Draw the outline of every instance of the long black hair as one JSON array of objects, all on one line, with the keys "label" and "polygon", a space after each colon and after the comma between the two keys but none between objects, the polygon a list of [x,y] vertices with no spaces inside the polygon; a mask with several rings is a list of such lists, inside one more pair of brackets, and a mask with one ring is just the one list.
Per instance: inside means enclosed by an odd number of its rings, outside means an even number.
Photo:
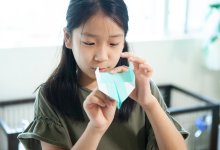
[{"label": "long black hair", "polygon": [[[60,63],[45,83],[43,90],[45,96],[48,101],[62,113],[75,119],[80,121],[84,120],[82,104],[80,103],[79,94],[78,89],[79,91],[79,86],[77,78],[77,64],[75,60],[71,49],[68,49],[63,42],[62,53]],[[125,37],[128,31],[128,19],[129,21],[128,15],[127,8],[123,0],[70,0],[66,16],[67,26],[66,25],[67,32],[71,35],[72,31],[85,23],[91,17],[98,11],[102,11],[105,15],[109,17],[118,25],[124,30]],[[121,108],[117,111],[116,115],[119,120],[122,121],[128,120],[130,112],[131,112],[134,106],[134,101],[129,98],[123,103]],[[128,60],[120,58],[119,62],[118,62],[117,66],[125,65],[128,66]],[[128,52],[128,45],[126,41],[125,42],[123,52]]]}]

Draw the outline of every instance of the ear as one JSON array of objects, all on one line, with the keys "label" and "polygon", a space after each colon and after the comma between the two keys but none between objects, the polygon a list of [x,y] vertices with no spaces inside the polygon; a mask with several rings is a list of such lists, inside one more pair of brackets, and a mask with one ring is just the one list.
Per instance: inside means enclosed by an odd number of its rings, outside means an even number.
[{"label": "ear", "polygon": [[68,32],[66,27],[63,29],[64,33],[64,41],[65,45],[67,48],[72,49],[72,41],[70,33]]}]

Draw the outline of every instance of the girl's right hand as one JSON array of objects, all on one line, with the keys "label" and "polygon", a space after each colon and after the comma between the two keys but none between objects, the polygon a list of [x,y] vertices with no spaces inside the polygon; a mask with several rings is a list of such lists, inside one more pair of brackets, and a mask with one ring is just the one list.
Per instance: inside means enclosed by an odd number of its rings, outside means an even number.
[{"label": "girl's right hand", "polygon": [[104,133],[108,128],[112,122],[113,121],[116,109],[116,102],[113,100],[109,98],[103,93],[97,89],[95,89],[89,94],[83,104],[84,109],[88,116],[90,120],[89,125],[95,129],[99,131]]}]

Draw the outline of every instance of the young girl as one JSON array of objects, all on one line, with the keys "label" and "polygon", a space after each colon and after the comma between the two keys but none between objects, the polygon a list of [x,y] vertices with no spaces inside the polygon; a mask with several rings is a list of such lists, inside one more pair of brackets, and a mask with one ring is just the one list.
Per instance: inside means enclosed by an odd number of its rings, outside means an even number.
[{"label": "young girl", "polygon": [[[128,52],[128,47],[125,39],[128,29],[128,15],[127,8],[123,0],[70,0],[66,18],[68,24],[64,29],[64,42],[61,60],[57,68],[46,82],[40,86],[35,102],[35,116],[33,122],[29,125],[25,131],[18,136],[19,139],[24,145],[27,150],[62,150],[66,149],[71,150],[153,150],[158,149],[163,150],[178,150],[187,149],[184,139],[188,135],[183,129],[169,114],[157,87],[150,79],[152,74],[152,68],[142,59],[134,56]],[[120,109],[116,109],[116,102],[98,90],[95,74],[95,70],[98,66],[101,72],[121,73],[128,70],[128,62],[132,63],[134,67],[135,79],[135,88],[128,98],[125,100]]]}]

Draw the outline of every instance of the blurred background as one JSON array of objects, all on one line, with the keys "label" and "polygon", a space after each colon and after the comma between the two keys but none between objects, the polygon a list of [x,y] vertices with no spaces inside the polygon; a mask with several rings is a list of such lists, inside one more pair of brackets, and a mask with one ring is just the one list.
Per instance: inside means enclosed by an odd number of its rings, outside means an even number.
[{"label": "blurred background", "polygon": [[[188,148],[192,150],[218,149],[218,130],[219,118],[218,105],[220,101],[220,0],[154,0],[124,0],[127,4],[130,18],[129,23],[129,30],[127,38],[131,50],[134,54],[143,58],[153,66],[154,70],[153,79],[160,88],[162,93],[170,88],[176,90],[170,97],[171,102],[169,106],[171,113],[175,114],[178,121],[190,132],[190,136],[187,140]],[[57,0],[0,0],[0,150],[7,150],[18,149],[16,138],[16,134],[22,131],[33,118],[33,103],[35,95],[34,91],[41,83],[45,82],[60,60],[61,45],[63,41],[63,27],[65,27],[65,17],[67,6],[69,1]],[[189,108],[198,108],[197,110],[189,111]],[[183,113],[177,113],[180,107]],[[183,89],[178,92],[177,88]]]}]

